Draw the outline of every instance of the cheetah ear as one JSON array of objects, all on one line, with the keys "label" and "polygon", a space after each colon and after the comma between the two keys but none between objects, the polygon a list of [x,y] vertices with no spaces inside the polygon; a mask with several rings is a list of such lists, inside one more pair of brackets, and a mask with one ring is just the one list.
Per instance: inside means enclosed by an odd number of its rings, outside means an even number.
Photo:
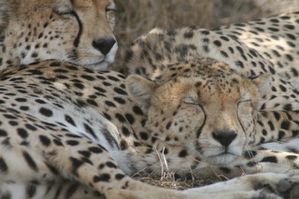
[{"label": "cheetah ear", "polygon": [[128,93],[128,94],[134,102],[135,102],[143,108],[147,109],[149,107],[150,103],[151,97],[157,86],[154,82],[151,81],[146,79],[141,76],[133,74],[134,75],[129,75],[126,79],[125,83],[126,85],[126,89]]},{"label": "cheetah ear", "polygon": [[73,7],[72,0],[55,0],[53,6],[53,10],[55,13],[60,15],[67,14],[71,13],[73,11]]},{"label": "cheetah ear", "polygon": [[250,78],[257,87],[259,91],[260,94],[262,94],[266,93],[269,89],[271,85],[271,78],[272,74],[266,73],[267,74],[263,74],[253,78]]}]

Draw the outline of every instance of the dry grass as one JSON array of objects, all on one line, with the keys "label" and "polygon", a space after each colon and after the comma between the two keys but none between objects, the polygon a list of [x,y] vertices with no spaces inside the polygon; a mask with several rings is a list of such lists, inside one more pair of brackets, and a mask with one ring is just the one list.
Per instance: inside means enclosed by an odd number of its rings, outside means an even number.
[{"label": "dry grass", "polygon": [[194,25],[205,28],[212,28],[221,25],[239,22],[286,12],[299,10],[299,0],[213,0],[115,0],[120,11],[118,17],[116,29],[116,35],[120,44],[120,47],[118,59],[114,67],[122,63],[122,56],[121,56],[124,46],[128,46],[134,39],[155,27],[168,28],[173,28],[185,26]]},{"label": "dry grass", "polygon": [[115,0],[120,11],[118,18],[118,23],[116,29],[116,34],[121,44],[126,44],[128,43],[140,35],[147,32],[154,27],[173,28],[191,25],[196,25],[201,27],[210,28],[225,24],[233,23],[276,14],[284,12],[299,10],[299,0],[232,0]]}]

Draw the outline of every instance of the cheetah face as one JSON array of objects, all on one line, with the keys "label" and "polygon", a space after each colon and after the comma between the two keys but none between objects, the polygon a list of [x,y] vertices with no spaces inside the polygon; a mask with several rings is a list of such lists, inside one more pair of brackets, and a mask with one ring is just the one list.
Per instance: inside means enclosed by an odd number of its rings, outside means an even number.
[{"label": "cheetah face", "polygon": [[187,70],[172,78],[159,85],[135,75],[129,76],[128,81],[129,82],[128,89],[131,96],[143,106],[148,115],[146,126],[153,135],[158,138],[159,145],[170,147],[184,148],[195,157],[199,154],[201,158],[213,164],[222,165],[228,164],[236,158],[240,156],[253,138],[255,130],[255,124],[257,112],[257,101],[259,98],[258,88],[255,82],[239,75],[226,68],[224,64],[220,64]]},{"label": "cheetah face", "polygon": [[95,1],[91,0],[63,0],[61,1],[55,0],[35,1],[32,0],[28,1],[22,1],[17,5],[11,6],[12,10],[16,10],[15,16],[9,18],[10,24],[7,28],[7,36],[4,42],[17,48],[18,54],[21,64],[28,64],[36,61],[50,59],[57,59],[77,63],[90,68],[102,69],[106,69],[108,65],[113,62],[118,46],[113,34],[113,30],[115,22],[115,3],[111,0],[99,0]]}]

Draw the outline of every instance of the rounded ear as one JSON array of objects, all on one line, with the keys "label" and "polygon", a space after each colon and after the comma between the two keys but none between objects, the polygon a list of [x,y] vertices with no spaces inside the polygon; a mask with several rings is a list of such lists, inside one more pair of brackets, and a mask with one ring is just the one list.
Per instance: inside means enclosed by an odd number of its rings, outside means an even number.
[{"label": "rounded ear", "polygon": [[73,5],[72,0],[55,0],[53,6],[53,11],[58,14],[63,15],[63,14],[67,14],[73,11]]},{"label": "rounded ear", "polygon": [[147,109],[149,106],[151,97],[157,86],[155,83],[149,80],[148,80],[141,76],[133,74],[128,76],[125,81],[127,91],[132,100],[142,107]]},{"label": "rounded ear", "polygon": [[263,74],[251,79],[255,85],[256,85],[258,89],[260,94],[262,94],[266,93],[269,89],[271,85],[271,80],[272,74],[266,73],[267,74]]}]

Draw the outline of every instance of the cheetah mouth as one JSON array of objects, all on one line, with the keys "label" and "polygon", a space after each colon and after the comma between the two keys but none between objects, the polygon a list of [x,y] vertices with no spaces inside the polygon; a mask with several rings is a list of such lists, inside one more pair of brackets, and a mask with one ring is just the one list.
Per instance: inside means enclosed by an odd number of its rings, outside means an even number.
[{"label": "cheetah mouth", "polygon": [[226,165],[230,164],[240,156],[233,153],[228,152],[224,152],[216,155],[213,155],[206,157],[206,159],[210,164],[217,165]]},{"label": "cheetah mouth", "polygon": [[92,63],[84,64],[84,66],[91,69],[100,70],[106,70],[111,63],[107,61],[104,59],[103,60],[96,62]]}]

